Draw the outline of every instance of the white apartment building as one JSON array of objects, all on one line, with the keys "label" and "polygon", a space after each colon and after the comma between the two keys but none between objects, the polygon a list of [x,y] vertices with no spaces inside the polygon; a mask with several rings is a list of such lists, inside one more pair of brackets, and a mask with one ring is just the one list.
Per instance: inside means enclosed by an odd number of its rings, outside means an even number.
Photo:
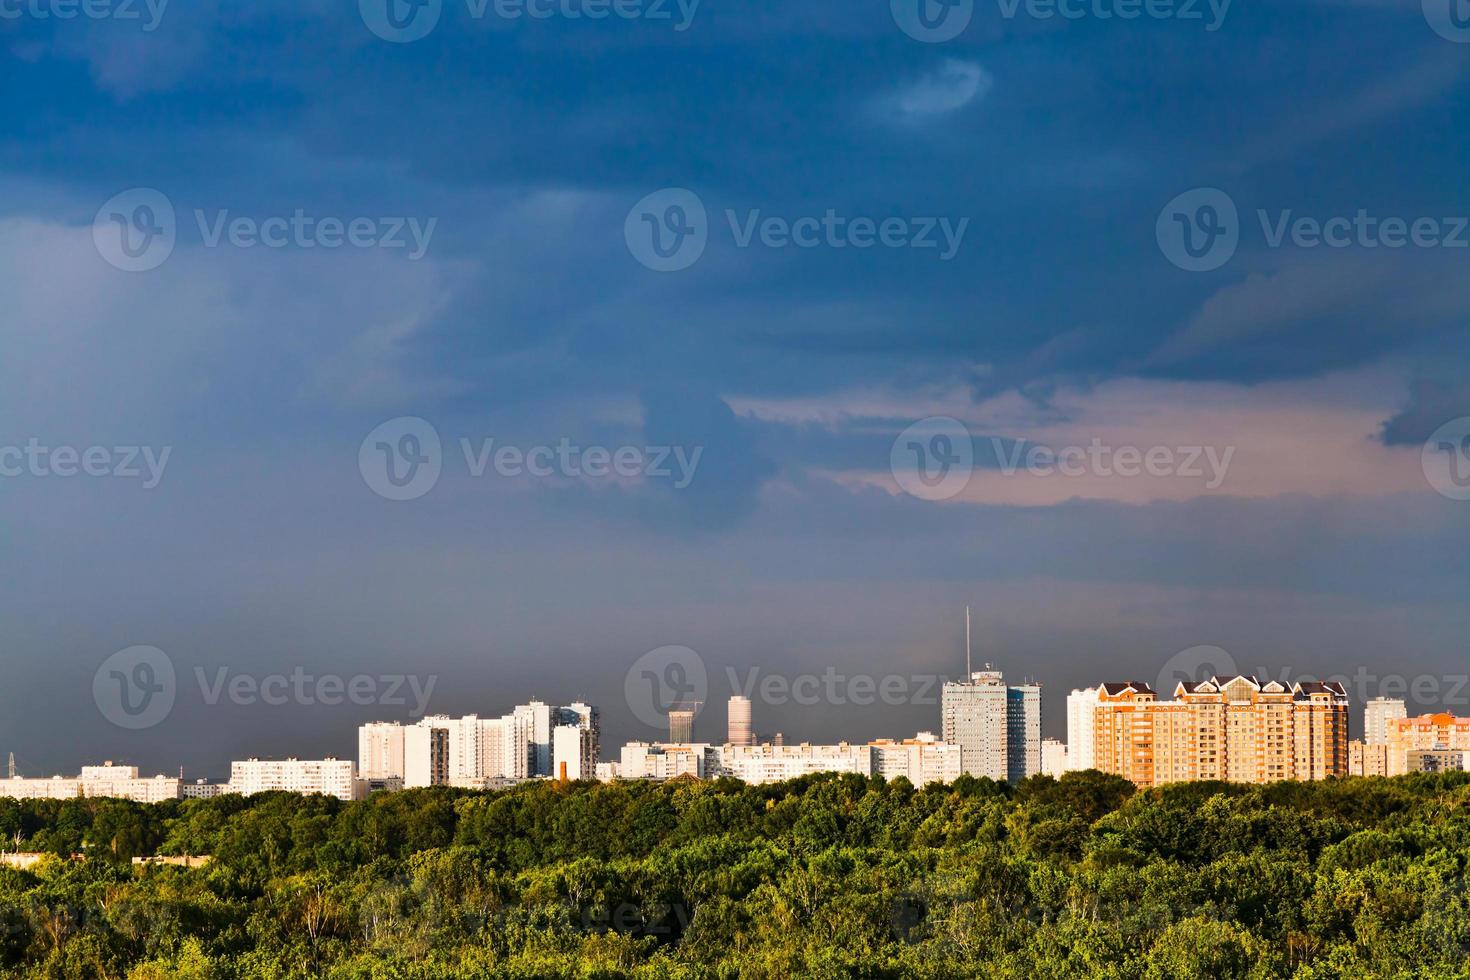
[{"label": "white apartment building", "polygon": [[357,778],[356,764],[351,761],[328,758],[324,760],[266,760],[254,759],[232,762],[230,791],[246,795],[275,791],[297,793],[306,795],[319,794],[349,801],[366,798],[366,782]]},{"label": "white apartment building", "polygon": [[632,779],[668,780],[684,776],[700,779],[711,778],[719,772],[720,764],[717,750],[706,743],[674,744],[634,742],[625,744],[622,748],[619,763],[607,774],[617,778]]},{"label": "white apartment building", "polygon": [[959,746],[937,740],[933,733],[921,732],[914,738],[901,741],[878,740],[868,743],[872,751],[872,774],[891,780],[902,776],[918,788],[935,782],[950,783],[962,773],[961,751]]},{"label": "white apartment building", "polygon": [[919,788],[933,782],[951,782],[962,773],[960,747],[937,740],[932,733],[922,733],[908,740],[877,740],[867,744],[732,745],[715,746],[707,743],[628,743],[622,747],[620,762],[597,767],[598,778],[666,780],[681,777],[710,779],[728,776],[750,784],[781,782],[816,773],[837,772],[894,779],[902,776]]},{"label": "white apartment building", "polygon": [[556,778],[576,781],[595,778],[597,741],[594,730],[576,725],[557,725],[553,732],[553,764]]},{"label": "white apartment building", "polygon": [[719,771],[713,775],[734,777],[750,785],[784,781],[810,774],[827,772],[852,773],[868,776],[874,774],[873,749],[870,745],[853,745],[845,742],[834,745],[815,745],[807,743],[783,746],[764,745],[748,746],[725,746],[718,750]]},{"label": "white apartment building", "polygon": [[393,722],[377,722],[359,728],[359,771],[367,778],[382,780],[401,779],[405,788],[445,785],[474,786],[555,775],[560,771],[553,743],[556,728],[571,727],[578,731],[578,752],[567,757],[574,778],[591,778],[600,754],[600,713],[596,707],[578,701],[562,708],[532,701],[499,718],[430,716],[408,726]]},{"label": "white apartment building", "polygon": [[1001,673],[986,664],[986,669],[971,673],[966,680],[945,683],[942,693],[942,741],[961,746],[963,771],[973,776],[1014,782],[1041,771],[1040,688],[1033,684],[1006,686]]},{"label": "white apartment building", "polygon": [[530,748],[529,774],[533,776],[549,776],[553,775],[552,740],[552,730],[556,723],[554,709],[549,705],[539,701],[533,701],[528,704],[515,706],[511,714],[528,727]]},{"label": "white apartment building", "polygon": [[63,799],[83,797],[97,797],[123,799],[143,803],[151,803],[183,798],[183,782],[180,778],[161,775],[144,779],[136,766],[116,766],[109,762],[100,766],[85,766],[78,777],[25,778],[21,777],[0,779],[0,797],[19,799]]},{"label": "white apartment building", "polygon": [[436,724],[437,719],[426,718],[417,724],[404,728],[404,760],[403,783],[405,788],[419,788],[447,784],[450,775],[449,762],[449,729]]},{"label": "white apartment building", "polygon": [[182,787],[182,798],[187,799],[211,799],[230,792],[228,784],[212,783],[203,779],[192,782],[185,782]]},{"label": "white apartment building", "polygon": [[404,727],[399,723],[375,722],[359,727],[358,756],[359,776],[369,779],[403,778],[405,774],[405,750]]},{"label": "white apartment building", "polygon": [[1364,743],[1368,745],[1387,745],[1389,721],[1408,718],[1405,700],[1376,697],[1366,702],[1364,706]]},{"label": "white apartment building", "polygon": [[1047,738],[1043,740],[1041,749],[1042,759],[1042,774],[1058,778],[1069,769],[1068,754],[1069,746],[1060,740]]},{"label": "white apartment building", "polygon": [[1095,688],[1075,689],[1067,697],[1067,769],[1071,771],[1087,770],[1095,768],[1094,742],[1096,705],[1098,700],[1097,692]]}]

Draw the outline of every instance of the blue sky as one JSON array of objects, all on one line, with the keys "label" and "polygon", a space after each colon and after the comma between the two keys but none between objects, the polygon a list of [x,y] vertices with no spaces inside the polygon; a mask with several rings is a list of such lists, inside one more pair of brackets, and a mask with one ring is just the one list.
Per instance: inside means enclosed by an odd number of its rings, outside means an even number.
[{"label": "blue sky", "polygon": [[[964,604],[975,606],[977,655],[1044,682],[1048,734],[1060,734],[1067,688],[1125,676],[1152,679],[1177,650],[1214,643],[1245,667],[1322,676],[1359,669],[1446,678],[1465,671],[1468,504],[1433,490],[1420,451],[1432,431],[1470,413],[1470,248],[1272,245],[1273,222],[1357,216],[1432,220],[1448,235],[1470,208],[1470,46],[1435,32],[1419,2],[1239,2],[1212,19],[1041,19],[980,1],[959,37],[926,44],[900,30],[888,2],[702,2],[682,32],[674,20],[474,17],[464,0],[446,0],[432,33],[406,44],[375,37],[354,2],[169,3],[158,20],[38,17],[44,0],[1,3],[0,145],[0,446],[171,447],[157,487],[122,478],[0,477],[0,609],[8,683],[0,689],[0,743],[38,770],[65,770],[105,756],[220,775],[235,756],[350,754],[357,722],[401,710],[203,703],[194,672],[434,675],[434,711],[495,713],[529,696],[603,704],[610,743],[648,734],[624,704],[624,674],[643,652],[675,643],[694,648],[708,665],[710,701],[730,694],[726,671],[918,675],[959,671]],[[702,448],[696,478],[472,477],[459,440],[500,445]],[[1234,448],[1224,480],[1009,474],[1000,466],[1014,447],[1089,445]],[[967,222],[958,249],[740,246],[742,224],[831,213],[844,219]],[[314,219],[434,222],[424,248],[210,245],[216,222],[297,214]],[[115,728],[93,704],[93,674],[109,654],[138,644],[166,650],[181,678],[176,708],[142,732]],[[427,419],[443,441],[443,476],[423,497],[398,503],[376,495],[358,466],[367,433],[399,416]],[[975,474],[946,501],[906,494],[889,463],[899,433],[934,415],[960,420],[975,439]],[[1238,209],[1239,247],[1220,267],[1193,273],[1171,263],[1156,231],[1164,205],[1195,188],[1219,188]],[[634,204],[666,187],[690,190],[707,210],[703,256],[677,273],[645,268],[624,237]],[[129,273],[109,263],[93,234],[103,204],[138,187],[160,192],[175,211],[177,243],[157,268]],[[901,736],[939,724],[935,706],[756,705],[756,728],[811,739]]]}]

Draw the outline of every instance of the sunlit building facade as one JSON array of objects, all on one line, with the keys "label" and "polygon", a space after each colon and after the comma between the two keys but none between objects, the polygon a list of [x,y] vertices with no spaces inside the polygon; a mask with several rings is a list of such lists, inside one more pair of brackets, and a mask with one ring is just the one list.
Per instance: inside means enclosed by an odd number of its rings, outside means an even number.
[{"label": "sunlit building facade", "polygon": [[1319,780],[1348,774],[1348,697],[1342,685],[1330,682],[1283,683],[1236,675],[1178,684],[1173,701],[1161,701],[1149,685],[1138,681],[1102,684],[1098,689],[1094,720],[1094,761],[1097,769],[1124,776],[1142,787],[1196,779],[1262,783],[1288,779]]}]

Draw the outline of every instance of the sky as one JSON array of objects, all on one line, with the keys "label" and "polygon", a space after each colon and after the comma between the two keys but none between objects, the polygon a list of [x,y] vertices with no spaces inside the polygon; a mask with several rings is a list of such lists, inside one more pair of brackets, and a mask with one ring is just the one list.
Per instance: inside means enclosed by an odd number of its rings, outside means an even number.
[{"label": "sky", "polygon": [[108,759],[223,778],[233,758],[353,756],[357,724],[433,713],[498,715],[527,698],[600,705],[605,756],[625,740],[655,738],[659,697],[705,701],[697,732],[719,739],[728,695],[753,689],[756,730],[814,742],[908,736],[940,725],[935,679],[962,674],[968,604],[974,660],[1042,684],[1045,734],[1065,736],[1064,697],[1074,686],[1208,670],[1351,679],[1354,701],[1408,686],[1411,713],[1470,704],[1470,501],[1470,126],[1470,12],[1445,0],[1272,0],[1254,3],[1004,0],[702,0],[424,0],[196,2],[0,0],[0,747],[32,775]]}]

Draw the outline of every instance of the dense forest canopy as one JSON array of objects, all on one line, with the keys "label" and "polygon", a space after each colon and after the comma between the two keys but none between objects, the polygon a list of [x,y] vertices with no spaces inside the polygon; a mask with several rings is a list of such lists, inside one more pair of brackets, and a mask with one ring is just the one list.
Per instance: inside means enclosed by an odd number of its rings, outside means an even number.
[{"label": "dense forest canopy", "polygon": [[[441,789],[382,794],[360,803],[276,794],[142,805],[110,800],[0,800],[0,834],[9,847],[58,855],[26,870],[0,868],[0,977],[153,980],[289,978],[664,977],[1470,977],[1470,910],[1465,887],[1470,850],[1470,774],[1246,786],[1196,782],[1140,792],[1116,777],[1090,772],[1030,779],[1015,787],[966,777],[947,787],[830,775],[759,787],[721,782],[534,784],[487,794]],[[202,869],[133,865],[133,856],[212,855]]]}]

